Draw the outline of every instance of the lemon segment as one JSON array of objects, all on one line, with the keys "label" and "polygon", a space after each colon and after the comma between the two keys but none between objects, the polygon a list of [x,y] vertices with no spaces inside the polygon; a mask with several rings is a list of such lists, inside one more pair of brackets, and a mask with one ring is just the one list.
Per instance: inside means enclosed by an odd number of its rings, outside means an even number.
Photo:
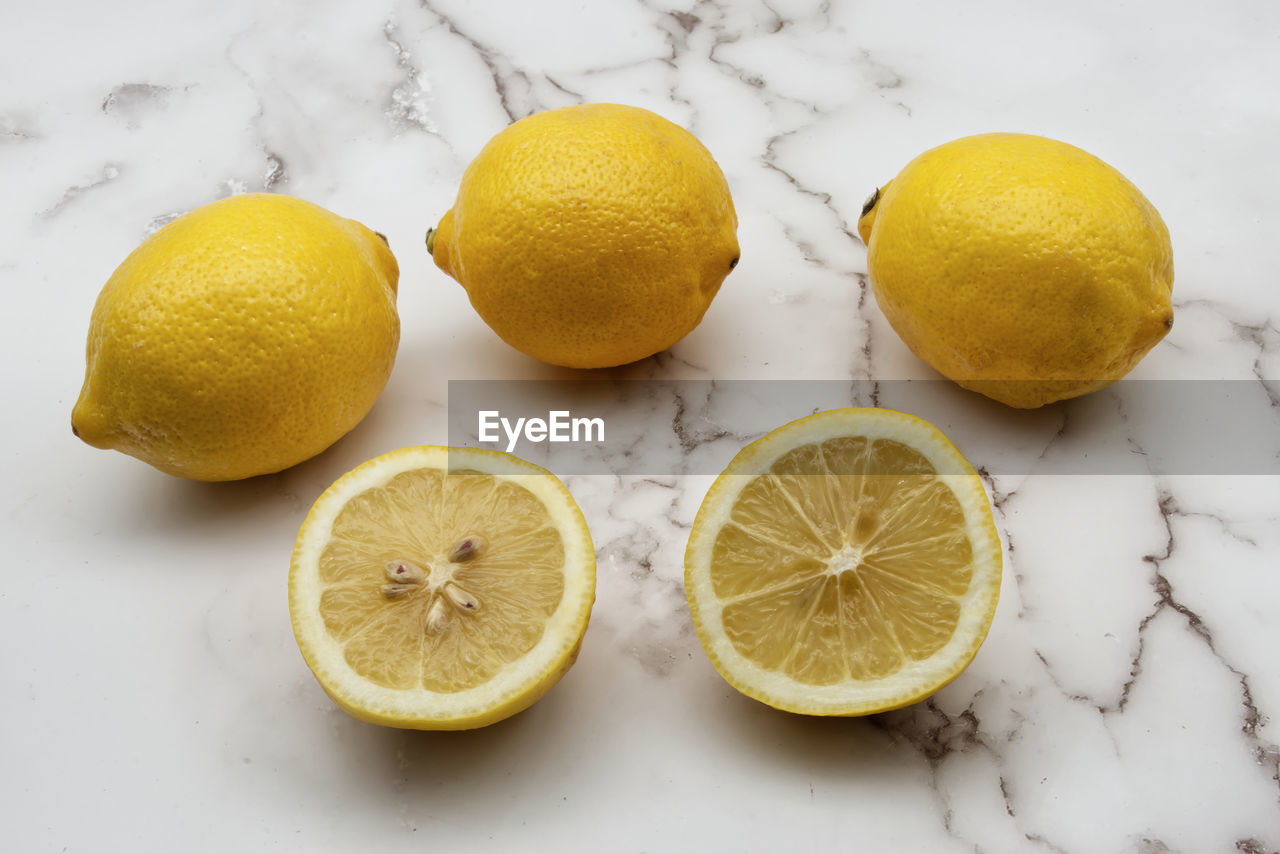
[{"label": "lemon segment", "polygon": [[290,573],[290,611],[299,648],[320,684],[341,707],[362,720],[392,726],[423,729],[465,729],[496,722],[531,705],[562,676],[575,659],[594,599],[595,561],[590,535],[580,511],[561,481],[541,468],[497,451],[426,446],[399,450],[370,461],[342,477],[317,500],[297,536]]},{"label": "lemon segment", "polygon": [[779,709],[817,715],[859,715],[894,709],[930,695],[955,678],[974,657],[989,628],[1000,592],[1001,556],[990,505],[980,479],[951,443],[932,426],[913,416],[881,409],[844,409],[819,413],[783,426],[742,450],[712,485],[697,514],[684,558],[686,591],[699,639],[716,669],[739,691]]}]

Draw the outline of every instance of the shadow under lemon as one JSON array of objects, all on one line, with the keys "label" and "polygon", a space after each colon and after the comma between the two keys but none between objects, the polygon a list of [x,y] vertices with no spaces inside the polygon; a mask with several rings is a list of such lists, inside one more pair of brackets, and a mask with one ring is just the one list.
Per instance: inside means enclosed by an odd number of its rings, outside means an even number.
[{"label": "shadow under lemon", "polygon": [[[220,533],[243,538],[263,533],[263,526],[277,528],[282,547],[290,548],[298,528],[314,500],[337,478],[367,459],[389,450],[382,445],[397,417],[391,411],[396,403],[380,399],[358,425],[316,456],[278,472],[231,481],[200,481],[162,473],[135,459],[116,455],[121,474],[111,484],[110,499],[99,504],[104,524],[118,530],[154,531],[158,529],[193,536]],[[98,453],[69,436],[80,450]]]}]

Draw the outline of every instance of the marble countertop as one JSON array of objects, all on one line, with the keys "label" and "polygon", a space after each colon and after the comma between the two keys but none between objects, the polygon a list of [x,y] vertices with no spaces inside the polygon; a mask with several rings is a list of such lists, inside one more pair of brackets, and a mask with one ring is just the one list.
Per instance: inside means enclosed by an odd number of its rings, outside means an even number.
[{"label": "marble countertop", "polygon": [[[0,592],[0,809],[9,851],[587,851],[1274,852],[1280,849],[1280,479],[1272,443],[1280,433],[1279,171],[1273,166],[1280,123],[1280,7],[1258,0],[1224,4],[916,4],[803,0],[468,3],[463,1],[94,3],[54,2],[6,7],[1,36],[0,168],[6,199],[0,232],[4,419],[2,532],[8,551]],[[735,196],[744,256],[699,327],[668,352],[597,379],[848,383],[853,403],[868,389],[929,389],[910,396],[985,472],[1006,554],[1002,599],[986,644],[964,675],[926,703],[867,719],[812,719],[780,713],[738,695],[712,669],[695,638],[681,586],[684,539],[714,466],[678,457],[666,472],[563,472],[593,530],[599,561],[598,601],[578,664],[545,699],[512,720],[472,733],[409,733],[360,724],[332,706],[301,660],[289,629],[285,582],[292,540],[310,503],[343,471],[390,448],[448,440],[450,381],[572,378],[505,347],[422,249],[423,234],[450,205],[463,167],[492,134],[527,113],[588,100],[643,105],[693,130],[721,162]],[[66,424],[83,376],[83,340],[96,291],[132,247],[173,216],[229,193],[264,190],[299,195],[383,231],[399,258],[402,341],[395,371],[379,404],[357,429],[322,456],[281,474],[228,484],[183,482],[74,440]],[[1215,463],[1221,429],[1196,429],[1191,407],[1130,406],[1124,390],[1019,414],[940,382],[893,334],[866,287],[866,254],[853,229],[863,199],[921,150],[965,134],[996,130],[1035,132],[1077,144],[1122,169],[1160,209],[1174,236],[1176,327],[1130,376],[1137,388],[1228,390],[1227,420],[1256,430],[1257,465]],[[1095,447],[1138,458],[1187,423],[1192,443],[1161,465],[1069,471]],[[651,435],[687,455],[733,452],[743,439],[731,429],[690,442],[658,400]]]}]

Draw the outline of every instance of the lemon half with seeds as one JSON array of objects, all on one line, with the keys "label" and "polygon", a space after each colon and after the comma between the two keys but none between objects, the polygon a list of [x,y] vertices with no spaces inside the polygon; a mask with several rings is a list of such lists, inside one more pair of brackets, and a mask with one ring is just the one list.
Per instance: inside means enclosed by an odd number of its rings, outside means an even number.
[{"label": "lemon half with seeds", "polygon": [[504,453],[481,449],[423,446],[396,450],[367,462],[340,478],[316,501],[297,535],[290,572],[289,603],[294,632],[304,659],[325,691],[347,712],[370,723],[413,729],[467,729],[495,723],[528,707],[554,685],[575,661],[595,596],[595,558],[589,531],[577,504],[560,480],[540,467]]},{"label": "lemon half with seeds", "polygon": [[740,692],[776,708],[812,715],[862,715],[898,708],[931,695],[960,674],[976,654],[989,629],[997,603],[1001,577],[1001,551],[988,498],[978,475],[942,433],[920,418],[888,410],[855,408],[820,412],[781,427],[746,447],[713,483],[696,516],[684,559],[686,592],[699,639],[717,671]]}]

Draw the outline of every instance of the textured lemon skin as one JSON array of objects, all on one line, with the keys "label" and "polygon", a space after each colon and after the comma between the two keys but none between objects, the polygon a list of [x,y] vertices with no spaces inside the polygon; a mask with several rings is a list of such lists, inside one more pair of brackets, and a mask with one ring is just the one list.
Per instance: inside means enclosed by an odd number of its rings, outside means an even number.
[{"label": "textured lemon skin", "polygon": [[233,480],[282,470],[320,453],[354,427],[371,408],[391,373],[399,340],[399,321],[396,309],[397,262],[383,239],[362,225],[295,198],[267,193],[233,196],[187,213],[153,234],[128,256],[101,290],[89,325],[85,382],[72,414],[73,431],[89,445],[128,453],[171,475],[207,481]]},{"label": "textured lemon skin", "polygon": [[872,292],[889,322],[916,355],[956,383],[1015,407],[1030,408],[1095,391],[1124,376],[1172,327],[1173,260],[1169,231],[1155,208],[1132,183],[1105,162],[1072,145],[1032,135],[999,133],[966,137],[932,149],[913,160],[883,189],[858,222],[858,230],[867,247]]},{"label": "textured lemon skin", "polygon": [[[365,462],[338,479],[316,500],[300,528],[292,554],[289,575],[289,611],[294,634],[303,658],[325,693],[344,711],[363,722],[396,728],[426,730],[467,730],[491,725],[527,709],[559,682],[577,660],[595,599],[596,563],[592,537],[582,512],[563,482],[548,470],[515,456],[490,449],[419,446],[395,450]],[[481,471],[498,476],[512,477],[539,496],[560,522],[573,575],[566,587],[565,599],[554,618],[547,649],[530,670],[519,672],[504,689],[461,703],[440,702],[451,696],[372,688],[341,663],[330,646],[313,591],[319,558],[333,522],[345,503],[365,489],[382,484],[400,472],[420,466]]]},{"label": "textured lemon skin", "polygon": [[592,104],[551,110],[519,120],[495,136],[465,170],[453,208],[442,217],[432,240],[432,256],[439,267],[462,284],[479,316],[508,344],[541,361],[574,368],[598,368],[633,362],[670,347],[698,325],[726,276],[738,261],[737,218],[725,177],[707,149],[688,131],[647,110],[614,104]]}]

